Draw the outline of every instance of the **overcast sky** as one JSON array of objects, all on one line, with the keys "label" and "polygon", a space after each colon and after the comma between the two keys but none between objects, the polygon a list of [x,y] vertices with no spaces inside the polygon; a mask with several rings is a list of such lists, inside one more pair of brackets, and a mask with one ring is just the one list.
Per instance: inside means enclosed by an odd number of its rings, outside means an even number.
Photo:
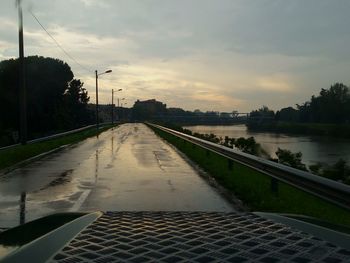
[{"label": "overcast sky", "polygon": [[[93,103],[95,99],[94,70],[112,69],[113,73],[100,76],[100,103],[111,103],[111,89],[124,89],[115,97],[125,97],[130,107],[136,99],[143,100],[153,98],[164,102],[170,107],[181,107],[188,110],[196,109],[222,111],[238,110],[244,112],[266,105],[275,110],[307,101],[312,94],[318,94],[321,88],[328,88],[334,82],[350,83],[350,0],[170,0],[23,0],[25,40],[25,55],[39,55],[63,59],[70,65],[76,77],[83,80]],[[18,56],[17,14],[14,0],[1,0],[0,19],[0,61]],[[60,51],[29,13],[29,8],[55,38],[77,61],[90,71],[82,68]]]}]

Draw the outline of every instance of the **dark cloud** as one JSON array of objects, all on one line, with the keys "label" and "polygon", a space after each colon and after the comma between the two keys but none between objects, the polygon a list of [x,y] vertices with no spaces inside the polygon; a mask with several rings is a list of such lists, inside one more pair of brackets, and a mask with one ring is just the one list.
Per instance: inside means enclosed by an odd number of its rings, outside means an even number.
[{"label": "dark cloud", "polygon": [[[133,98],[151,96],[166,99],[174,106],[178,104],[206,109],[208,105],[207,96],[212,96],[218,100],[224,96],[229,98],[223,105],[223,110],[228,110],[231,102],[249,103],[236,105],[248,110],[262,104],[268,104],[275,108],[307,98],[336,81],[350,82],[348,71],[350,55],[348,51],[350,44],[350,0],[295,0],[291,1],[279,0],[176,0],[24,0],[24,13],[26,54],[36,54],[58,57],[67,61],[82,79],[93,94],[93,75],[88,75],[58,50],[27,11],[29,7],[48,29],[75,58],[87,67],[100,69],[113,68],[114,74],[106,78],[107,85],[113,86],[112,81],[119,85],[123,85],[130,90],[129,96]],[[13,0],[3,0],[0,12],[0,58],[17,57],[17,15]],[[201,88],[197,94],[203,101],[193,98],[193,93],[188,90]],[[266,87],[270,82],[271,88]],[[140,96],[142,90],[145,94]]]}]

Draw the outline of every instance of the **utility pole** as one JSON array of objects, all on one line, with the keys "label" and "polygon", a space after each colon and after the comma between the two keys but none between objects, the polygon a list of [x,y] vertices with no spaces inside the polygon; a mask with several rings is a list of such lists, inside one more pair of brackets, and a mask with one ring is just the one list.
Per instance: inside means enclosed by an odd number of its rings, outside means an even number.
[{"label": "utility pole", "polygon": [[25,71],[24,50],[23,27],[23,16],[22,11],[21,0],[17,0],[18,13],[19,25],[19,82],[20,86],[19,91],[20,116],[20,140],[22,145],[25,145],[27,142],[27,105],[26,98],[25,75]]},{"label": "utility pole", "polygon": [[97,70],[95,70],[96,86],[96,104],[95,108],[96,122],[96,128],[99,129],[99,116],[98,101],[98,74]]},{"label": "utility pole", "polygon": [[95,106],[96,114],[96,128],[99,129],[99,111],[98,107],[99,109],[98,98],[98,76],[101,75],[105,74],[110,73],[113,71],[111,70],[106,70],[105,72],[98,74],[98,72],[99,71],[95,70],[96,87],[96,108]]},{"label": "utility pole", "polygon": [[114,123],[114,89],[112,89],[112,126]]},{"label": "utility pole", "polygon": [[[117,106],[118,112],[118,118],[120,118],[120,112],[119,101],[121,101],[125,100],[125,98],[119,99],[118,97],[117,101],[118,99],[118,108]],[[121,89],[120,88],[120,90],[121,90]]]}]

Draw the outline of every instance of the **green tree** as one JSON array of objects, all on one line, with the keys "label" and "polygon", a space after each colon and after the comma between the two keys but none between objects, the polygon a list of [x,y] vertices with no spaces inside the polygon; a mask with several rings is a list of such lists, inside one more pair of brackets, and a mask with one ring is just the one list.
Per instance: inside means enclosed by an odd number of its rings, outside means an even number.
[{"label": "green tree", "polygon": [[300,121],[305,122],[328,123],[341,123],[350,122],[350,92],[349,88],[345,85],[341,83],[336,83],[328,89],[322,89],[319,94],[319,96],[312,96],[310,101],[306,102],[301,105],[297,105],[299,111]]},{"label": "green tree", "polygon": [[334,180],[344,182],[342,183],[350,184],[350,167],[345,160],[341,159],[334,163],[336,164],[331,165],[319,163],[309,166],[310,171],[315,174],[321,176]]},{"label": "green tree", "polygon": [[278,162],[285,165],[295,168],[300,170],[307,171],[306,166],[303,162],[302,164],[302,154],[301,152],[293,153],[289,150],[278,148],[278,151],[277,149],[276,154],[278,158]]},{"label": "green tree", "polygon": [[[26,73],[27,105],[28,127],[29,137],[41,136],[45,134],[54,132],[58,130],[71,128],[81,124],[84,118],[80,118],[88,99],[87,92],[82,87],[83,83],[78,80],[74,80],[74,76],[72,71],[68,64],[58,59],[35,56],[25,57]],[[19,116],[18,108],[19,102],[18,98],[19,96],[19,66],[18,59],[11,59],[0,62],[0,130],[3,134],[2,137],[9,137],[9,132],[18,130]]]},{"label": "green tree", "polygon": [[291,122],[295,122],[299,120],[299,117],[298,110],[295,109],[291,107],[286,107],[288,108],[283,108],[279,111],[276,112],[276,120],[281,121]]},{"label": "green tree", "polygon": [[64,94],[64,101],[65,101],[64,105],[65,111],[68,115],[63,118],[69,122],[68,126],[72,127],[77,126],[91,122],[91,118],[88,117],[92,114],[87,110],[87,105],[90,99],[86,90],[83,86],[84,83],[80,80],[74,79],[68,83],[68,87]]}]

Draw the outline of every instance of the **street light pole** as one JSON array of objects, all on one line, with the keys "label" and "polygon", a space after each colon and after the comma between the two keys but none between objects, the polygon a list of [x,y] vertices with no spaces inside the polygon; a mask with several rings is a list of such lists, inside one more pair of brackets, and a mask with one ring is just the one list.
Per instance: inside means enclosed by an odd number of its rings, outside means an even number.
[{"label": "street light pole", "polygon": [[96,119],[96,128],[99,129],[99,116],[98,101],[98,74],[97,70],[95,70],[96,84],[96,105],[95,109],[96,113],[95,111]]},{"label": "street light pole", "polygon": [[22,145],[25,145],[27,142],[27,107],[26,98],[25,75],[25,70],[24,51],[23,28],[23,17],[21,4],[21,0],[17,0],[18,11],[19,27],[19,77],[20,87],[19,91],[20,113],[20,140]]},{"label": "street light pole", "polygon": [[114,91],[112,88],[112,117],[111,115],[112,119],[112,126],[114,123]]},{"label": "street light pole", "polygon": [[108,73],[111,73],[112,71],[113,70],[108,70],[102,73],[98,74],[98,72],[99,71],[95,70],[96,87],[96,105],[95,109],[96,113],[95,112],[96,116],[96,128],[99,129],[99,111],[98,107],[99,109],[98,98],[98,76]]},{"label": "street light pole", "polygon": [[125,98],[119,99],[120,98],[117,99],[118,103],[118,117],[119,119],[120,115],[119,103],[120,99],[121,101],[125,100]]},{"label": "street light pole", "polygon": [[[114,124],[114,89],[112,89],[112,124]],[[122,89],[118,89],[116,92],[122,91]],[[118,108],[119,106],[119,98],[118,100]]]}]

